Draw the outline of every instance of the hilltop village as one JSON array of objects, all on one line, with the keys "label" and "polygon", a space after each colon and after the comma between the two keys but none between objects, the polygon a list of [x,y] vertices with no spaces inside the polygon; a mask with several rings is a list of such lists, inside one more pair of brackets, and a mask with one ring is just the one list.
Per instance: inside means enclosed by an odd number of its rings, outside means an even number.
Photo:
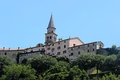
[{"label": "hilltop village", "polygon": [[45,33],[45,43],[43,44],[40,43],[33,47],[22,49],[18,47],[19,48],[12,50],[14,49],[7,49],[4,47],[0,49],[0,55],[6,55],[10,57],[11,57],[15,62],[17,58],[17,62],[21,62],[23,59],[31,57],[35,55],[41,54],[42,55],[47,55],[57,57],[66,57],[70,60],[75,60],[79,55],[87,53],[94,53],[96,54],[98,49],[100,49],[104,47],[104,45],[101,41],[97,41],[88,43],[87,44],[82,41],[77,37],[65,39],[59,38],[58,40],[57,37],[56,28],[54,24],[53,17],[52,15],[51,15],[49,23],[47,29],[47,33]]}]

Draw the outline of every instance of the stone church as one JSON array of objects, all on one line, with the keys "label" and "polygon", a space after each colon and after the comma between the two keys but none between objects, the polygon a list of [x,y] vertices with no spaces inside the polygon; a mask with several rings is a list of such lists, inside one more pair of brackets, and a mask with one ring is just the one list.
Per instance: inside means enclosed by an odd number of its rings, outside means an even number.
[{"label": "stone church", "polygon": [[89,53],[95,53],[96,55],[97,50],[101,48],[103,48],[104,44],[100,41],[98,41],[87,43],[87,44],[82,41],[77,37],[65,39],[61,39],[61,38],[57,40],[57,35],[56,30],[53,19],[53,16],[51,15],[49,23],[47,29],[47,33],[45,33],[45,43],[43,44],[38,43],[40,44],[38,44],[34,47],[26,48],[22,49],[18,47],[17,49],[7,49],[4,47],[0,49],[0,55],[6,55],[10,57],[11,57],[15,62],[19,54],[19,61],[21,62],[23,59],[31,57],[35,55],[47,55],[57,57],[62,57],[62,56],[66,57],[71,60],[75,60],[76,58],[82,54]]}]

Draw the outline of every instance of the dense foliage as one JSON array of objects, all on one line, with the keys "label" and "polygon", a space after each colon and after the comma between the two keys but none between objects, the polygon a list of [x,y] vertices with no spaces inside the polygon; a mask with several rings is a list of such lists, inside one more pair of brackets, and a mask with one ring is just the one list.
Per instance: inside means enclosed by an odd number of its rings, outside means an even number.
[{"label": "dense foliage", "polygon": [[6,56],[0,56],[0,77],[3,73],[3,69],[6,65],[7,66],[14,64],[14,63],[11,58],[10,58]]},{"label": "dense foliage", "polygon": [[54,58],[50,56],[43,56],[39,55],[41,56],[35,56],[32,58],[28,59],[28,64],[30,64],[32,68],[33,68],[39,73],[43,73],[44,72],[52,66],[55,66],[53,65],[57,64],[57,60]]},{"label": "dense foliage", "polygon": [[4,76],[3,74],[0,80],[35,80],[36,78],[35,73],[36,71],[29,66],[21,65],[13,65],[9,66],[6,66],[4,69]]},{"label": "dense foliage", "polygon": [[[70,61],[65,57],[53,58],[55,57],[47,56],[43,55],[35,56],[31,58],[24,59],[22,62],[22,64],[17,64],[13,63],[12,59],[11,59],[6,56],[0,56],[0,67],[1,75],[0,80],[120,80],[120,76],[118,75],[120,72],[120,54],[116,55],[102,56],[104,55],[94,54],[89,53],[87,54],[82,54],[74,61]],[[90,69],[93,69],[97,71],[98,72],[94,74],[91,74],[93,70]],[[88,75],[88,70],[91,70],[89,74]],[[98,73],[99,70],[100,73]]]}]

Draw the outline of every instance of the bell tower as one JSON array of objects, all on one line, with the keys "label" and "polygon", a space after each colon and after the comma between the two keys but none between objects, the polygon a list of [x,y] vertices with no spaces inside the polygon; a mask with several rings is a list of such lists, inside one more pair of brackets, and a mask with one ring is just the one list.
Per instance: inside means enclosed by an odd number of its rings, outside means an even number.
[{"label": "bell tower", "polygon": [[57,34],[55,33],[56,29],[54,25],[53,16],[51,15],[49,23],[47,29],[47,33],[45,35],[45,44],[48,45],[54,42],[56,42],[57,38]]}]

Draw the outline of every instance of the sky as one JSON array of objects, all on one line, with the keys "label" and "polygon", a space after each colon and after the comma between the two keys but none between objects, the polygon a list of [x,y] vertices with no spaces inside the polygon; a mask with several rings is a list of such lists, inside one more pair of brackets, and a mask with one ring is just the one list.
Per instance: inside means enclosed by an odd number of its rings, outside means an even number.
[{"label": "sky", "polygon": [[0,47],[3,48],[3,47],[10,48],[8,47],[14,48],[21,47],[19,48],[24,48],[36,46],[36,44],[45,42],[45,34],[47,31],[46,29],[48,26],[51,14],[53,15],[54,22],[56,29],[56,33],[58,34],[58,38],[62,38],[65,39],[69,38],[78,37],[85,43],[88,43],[96,41],[101,41],[104,43],[104,47],[110,47],[113,45],[120,46],[120,0],[0,0]]}]

